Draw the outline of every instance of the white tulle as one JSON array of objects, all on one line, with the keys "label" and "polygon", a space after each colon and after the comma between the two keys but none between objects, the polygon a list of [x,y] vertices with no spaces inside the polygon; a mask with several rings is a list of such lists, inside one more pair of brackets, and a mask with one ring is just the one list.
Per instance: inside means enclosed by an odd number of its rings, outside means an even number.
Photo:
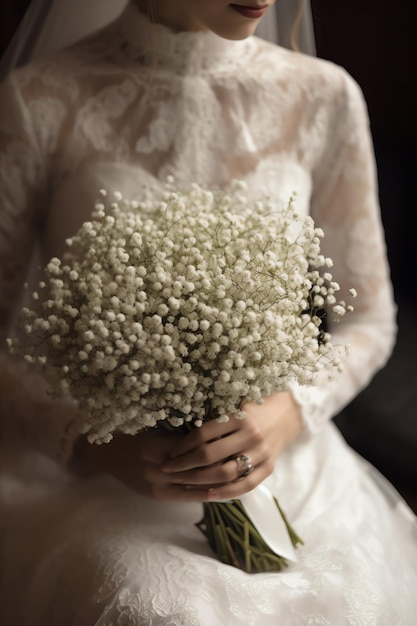
[{"label": "white tulle", "polygon": [[359,88],[343,71],[331,64],[252,38],[239,42],[225,41],[210,33],[173,33],[162,26],[152,26],[131,5],[114,24],[68,51],[13,72],[1,88],[0,99],[0,294],[0,321],[7,328],[19,297],[19,288],[37,235],[43,260],[60,253],[67,238],[89,217],[100,189],[119,190],[127,197],[159,192],[167,175],[173,175],[179,183],[225,184],[234,178],[246,179],[255,198],[268,193],[281,206],[295,193],[299,212],[310,212],[325,232],[325,253],[334,259],[333,273],[347,299],[350,286],[359,292],[354,312],[331,329],[335,343],[349,343],[352,350],[343,372],[335,380],[321,379],[315,387],[292,389],[309,429],[281,455],[266,485],[276,495],[305,544],[297,553],[298,561],[283,573],[250,575],[216,561],[194,523],[201,517],[200,504],[178,506],[142,498],[108,477],[75,477],[67,469],[77,431],[77,415],[69,406],[52,404],[40,392],[39,381],[1,358],[0,429],[0,522],[3,575],[0,581],[0,622],[9,626],[277,626],[415,626],[417,575],[416,519],[396,493],[392,493],[379,476],[347,447],[330,420],[368,381],[389,356],[395,334],[395,313],[378,208],[374,166],[366,111]]},{"label": "white tulle", "polygon": [[71,45],[94,32],[99,30],[107,25],[117,18],[127,6],[128,0],[90,0],[86,2],[82,0],[54,0],[50,5],[49,11],[40,31],[33,49],[32,58],[34,59],[45,56]]}]

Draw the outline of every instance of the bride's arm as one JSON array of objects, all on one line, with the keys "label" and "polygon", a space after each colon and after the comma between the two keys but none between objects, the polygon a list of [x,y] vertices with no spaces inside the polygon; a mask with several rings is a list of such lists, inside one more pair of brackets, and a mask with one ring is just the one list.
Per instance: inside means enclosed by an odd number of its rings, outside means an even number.
[{"label": "bride's arm", "polygon": [[[314,172],[311,212],[316,224],[324,229],[323,252],[334,260],[333,277],[342,286],[338,296],[354,305],[354,312],[343,317],[339,323],[333,323],[330,312],[329,321],[333,344],[349,344],[351,352],[344,364],[344,371],[331,382],[325,375],[312,387],[292,386],[293,395],[301,406],[305,422],[312,432],[318,431],[325,422],[336,414],[366,386],[378,369],[384,366],[391,352],[396,334],[395,309],[379,206],[374,157],[367,112],[362,93],[354,81],[341,70],[336,70],[335,82],[338,86],[329,105],[333,109],[325,147]],[[349,288],[355,288],[359,294],[353,301],[349,295]]]},{"label": "bride's arm", "polygon": [[71,402],[50,397],[41,374],[28,364],[10,356],[6,348],[6,341],[12,320],[20,306],[22,288],[35,244],[45,218],[51,169],[49,165],[50,157],[48,146],[54,143],[53,127],[44,116],[45,102],[36,75],[32,75],[28,69],[12,75],[0,88],[0,443],[19,444],[38,451],[75,471],[92,469],[109,473],[138,491],[155,498],[168,499],[197,499],[207,497],[207,491],[188,493],[174,484],[159,469],[158,465],[167,460],[174,444],[172,433],[140,437],[118,436],[112,443],[105,446],[90,445],[80,433],[82,429],[82,417]]},{"label": "bride's arm", "polygon": [[18,78],[12,75],[0,88],[0,351],[0,443],[19,443],[38,450],[65,464],[71,452],[74,438],[78,432],[78,416],[72,406],[63,402],[52,402],[46,392],[46,387],[40,376],[18,361],[10,358],[5,347],[5,340],[9,331],[12,318],[19,306],[22,287],[43,217],[48,185],[48,157],[46,147],[39,140],[38,133],[32,122],[31,106],[36,109],[36,97],[32,103],[24,95],[26,84],[24,77],[18,73]]}]

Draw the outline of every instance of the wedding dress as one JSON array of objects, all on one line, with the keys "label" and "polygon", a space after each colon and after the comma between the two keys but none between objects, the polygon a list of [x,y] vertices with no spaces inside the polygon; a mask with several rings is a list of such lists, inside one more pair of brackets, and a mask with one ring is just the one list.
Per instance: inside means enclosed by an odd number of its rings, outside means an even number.
[{"label": "wedding dress", "polygon": [[194,523],[201,519],[202,505],[157,502],[140,496],[107,476],[81,476],[67,468],[78,426],[63,407],[37,398],[38,389],[2,357],[2,379],[11,387],[7,402],[3,400],[0,422],[0,532],[1,542],[0,623],[5,626],[270,626],[414,626],[417,606],[417,527],[414,515],[388,483],[347,446],[330,419],[363,388],[388,358],[395,335],[395,314],[376,199],[375,174],[366,112],[359,88],[343,70],[327,62],[289,51],[253,37],[243,41],[226,41],[210,33],[176,33],[148,22],[131,4],[112,25],[68,50],[13,72],[0,88],[0,260],[0,316],[5,328],[19,296],[19,287],[37,237],[44,262],[62,251],[65,240],[89,217],[100,190],[121,191],[127,198],[158,191],[169,174],[180,184],[223,185],[236,178],[245,180],[254,198],[268,194],[284,207],[294,192],[299,212],[310,213],[325,232],[324,252],[334,260],[333,274],[345,296],[351,286],[359,292],[354,312],[332,329],[334,342],[350,343],[351,352],[342,374],[333,381],[321,380],[312,388],[292,387],[308,428],[280,457],[266,484],[278,498],[305,546],[297,550],[298,561],[282,572],[250,575],[217,561]]}]

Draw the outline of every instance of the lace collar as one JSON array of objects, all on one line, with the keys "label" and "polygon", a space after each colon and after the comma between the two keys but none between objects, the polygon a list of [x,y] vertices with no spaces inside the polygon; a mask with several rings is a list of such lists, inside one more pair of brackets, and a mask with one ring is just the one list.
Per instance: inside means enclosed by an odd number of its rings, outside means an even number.
[{"label": "lace collar", "polygon": [[123,51],[130,59],[146,65],[156,64],[158,68],[162,68],[182,74],[192,74],[208,71],[227,69],[241,67],[253,56],[255,47],[255,39],[251,37],[238,41],[233,41],[222,38],[211,32],[176,32],[163,25],[152,23],[131,1],[115,24]]}]

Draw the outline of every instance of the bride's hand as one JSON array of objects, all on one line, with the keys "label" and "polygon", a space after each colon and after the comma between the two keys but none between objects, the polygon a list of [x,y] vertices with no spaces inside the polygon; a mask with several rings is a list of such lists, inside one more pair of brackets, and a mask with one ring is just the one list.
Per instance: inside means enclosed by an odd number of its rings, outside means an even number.
[{"label": "bride's hand", "polygon": [[[175,451],[175,458],[164,463],[162,467],[172,481],[191,490],[209,486],[213,489],[208,494],[208,500],[215,500],[236,498],[254,488],[272,473],[279,453],[299,436],[304,427],[299,408],[290,392],[278,392],[265,399],[264,404],[248,403],[244,408],[246,415],[243,419],[231,418],[226,424],[214,420],[192,431],[179,441]],[[254,469],[247,476],[243,476],[236,460],[237,455],[248,456]]]},{"label": "bride's hand", "polygon": [[76,447],[75,459],[93,470],[109,474],[124,483],[137,492],[157,500],[200,501],[207,501],[209,497],[209,488],[205,487],[189,490],[184,486],[173,481],[170,475],[162,471],[163,464],[174,455],[179,443],[183,441],[184,435],[173,431],[152,431],[135,436],[116,434],[110,443],[101,445],[91,444],[84,437],[80,439]]}]

